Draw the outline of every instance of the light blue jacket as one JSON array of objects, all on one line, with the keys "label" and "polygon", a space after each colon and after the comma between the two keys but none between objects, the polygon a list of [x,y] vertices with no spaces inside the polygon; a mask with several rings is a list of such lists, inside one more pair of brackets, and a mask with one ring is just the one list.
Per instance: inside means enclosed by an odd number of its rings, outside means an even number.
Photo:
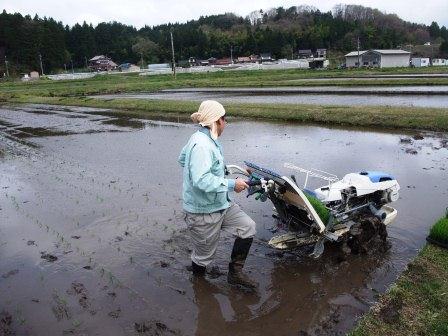
[{"label": "light blue jacket", "polygon": [[183,207],[185,211],[192,213],[210,213],[225,209],[230,206],[228,192],[234,190],[235,182],[233,179],[228,179],[224,178],[225,172],[224,160],[220,143],[212,139],[208,128],[203,127],[192,135],[187,143],[182,150],[180,155],[178,161],[183,168]]}]

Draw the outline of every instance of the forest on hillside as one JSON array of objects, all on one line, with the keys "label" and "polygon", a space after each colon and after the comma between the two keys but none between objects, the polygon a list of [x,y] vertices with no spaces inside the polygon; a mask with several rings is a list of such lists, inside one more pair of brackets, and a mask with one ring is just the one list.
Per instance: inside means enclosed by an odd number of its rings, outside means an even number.
[{"label": "forest on hillside", "polygon": [[117,22],[104,22],[94,26],[85,22],[71,27],[51,18],[8,13],[4,9],[0,16],[0,74],[4,74],[6,61],[12,74],[16,74],[40,69],[41,58],[45,73],[57,72],[67,68],[83,68],[91,57],[102,54],[110,57],[118,64],[128,62],[139,64],[142,59],[144,63],[170,62],[171,56],[170,32],[173,32],[176,60],[184,60],[193,57],[205,59],[211,57],[229,57],[231,47],[235,56],[246,56],[269,51],[276,58],[287,58],[296,57],[298,49],[328,48],[330,52],[344,53],[356,49],[358,37],[362,49],[386,49],[409,45],[418,45],[429,41],[440,43],[439,56],[448,56],[448,35],[447,28],[434,22],[429,26],[404,21],[394,14],[386,14],[376,9],[355,5],[336,5],[331,12],[321,12],[316,7],[304,6],[282,7],[255,11],[244,17],[229,13],[204,17],[184,23],[165,24],[154,26],[148,25],[140,29]]}]

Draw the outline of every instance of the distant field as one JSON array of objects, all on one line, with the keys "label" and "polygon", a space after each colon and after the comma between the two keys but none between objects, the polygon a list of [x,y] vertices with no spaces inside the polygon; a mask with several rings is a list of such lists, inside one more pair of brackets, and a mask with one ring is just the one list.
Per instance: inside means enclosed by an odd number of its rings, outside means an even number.
[{"label": "distant field", "polygon": [[[197,103],[191,102],[156,101],[137,101],[129,99],[114,99],[99,101],[86,97],[90,95],[135,92],[152,92],[164,89],[195,87],[264,87],[287,86],[315,86],[329,85],[333,86],[392,85],[448,85],[448,78],[406,78],[369,80],[363,77],[381,74],[448,73],[448,67],[444,68],[370,70],[366,69],[342,70],[298,70],[229,71],[195,74],[179,74],[175,80],[171,75],[141,76],[134,74],[121,74],[97,76],[89,79],[65,81],[40,80],[33,82],[5,82],[0,84],[0,103],[34,103],[102,107],[118,109],[127,113],[154,114],[161,116],[168,114],[182,114],[187,115],[197,108]],[[333,106],[279,104],[233,104],[226,104],[227,110],[235,116],[301,122],[310,122],[331,125],[341,125],[396,128],[405,129],[448,130],[448,108],[383,107]],[[342,80],[343,76],[357,78],[350,80]],[[316,77],[324,80],[315,81]],[[323,78],[329,78],[328,82]]]},{"label": "distant field", "polygon": [[[377,106],[323,106],[317,105],[233,103],[225,105],[227,112],[230,116],[252,119],[278,120],[291,122],[324,124],[330,126],[358,126],[379,128],[410,129],[440,131],[448,131],[448,108],[429,108],[407,107]],[[198,108],[198,102],[182,101],[147,100],[125,99],[112,99],[102,100],[86,97],[28,97],[12,99],[11,102],[18,103],[33,103],[93,107],[115,109],[114,113],[123,114],[136,118],[149,117],[188,118],[190,114]]]},{"label": "distant field", "polygon": [[[7,101],[10,96],[77,96],[107,93],[117,93],[143,91],[151,92],[163,89],[187,87],[238,87],[289,86],[305,86],[328,85],[335,86],[342,85],[346,86],[365,85],[444,85],[448,84],[448,78],[408,78],[369,80],[362,77],[375,75],[396,74],[448,73],[448,67],[434,67],[425,69],[421,68],[378,69],[326,70],[304,70],[300,69],[284,70],[227,71],[210,73],[178,74],[176,79],[169,75],[143,76],[136,74],[119,74],[98,76],[88,79],[61,81],[41,80],[33,82],[5,82],[0,84],[0,98]],[[342,80],[343,77],[353,77],[358,78],[353,80]],[[312,80],[317,78],[323,79],[318,81]],[[333,79],[341,77],[341,81]],[[326,76],[329,80],[325,81]]]}]

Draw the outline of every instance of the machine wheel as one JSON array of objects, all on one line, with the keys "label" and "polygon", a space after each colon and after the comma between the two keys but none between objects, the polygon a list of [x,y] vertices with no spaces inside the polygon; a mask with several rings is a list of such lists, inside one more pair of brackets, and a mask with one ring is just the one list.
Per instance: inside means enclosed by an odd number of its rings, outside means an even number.
[{"label": "machine wheel", "polygon": [[368,254],[379,248],[381,249],[385,249],[387,245],[387,232],[386,225],[377,218],[373,216],[361,216],[350,229],[348,237],[347,244],[353,254]]}]

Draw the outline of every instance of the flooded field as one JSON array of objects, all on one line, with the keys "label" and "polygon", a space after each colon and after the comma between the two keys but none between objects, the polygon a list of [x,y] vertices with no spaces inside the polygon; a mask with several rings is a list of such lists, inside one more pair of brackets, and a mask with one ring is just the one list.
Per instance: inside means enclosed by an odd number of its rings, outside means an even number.
[{"label": "flooded field", "polygon": [[402,187],[400,199],[395,205],[399,213],[397,220],[388,228],[390,248],[386,253],[349,257],[343,261],[337,248],[328,247],[320,260],[310,260],[304,251],[281,253],[267,247],[266,242],[272,235],[271,229],[275,224],[271,205],[238,194],[235,199],[257,223],[257,235],[248,260],[247,270],[261,284],[257,293],[243,293],[229,287],[226,281],[227,266],[233,239],[223,234],[212,272],[205,281],[194,280],[188,270],[190,246],[181,210],[181,171],[177,163],[178,152],[197,127],[188,123],[130,119],[106,110],[65,107],[29,105],[18,107],[0,107],[0,328],[21,335],[263,335],[335,335],[345,333],[396,278],[423,244],[429,227],[444,211],[448,194],[448,135],[435,133],[401,134],[354,129],[337,129],[291,124],[230,120],[221,141],[223,145],[227,163],[242,164],[243,160],[249,160],[289,175],[282,163],[289,162],[308,168],[317,168],[342,176],[347,173],[364,169],[383,170],[394,175]]},{"label": "flooded field", "polygon": [[193,101],[200,101],[208,99],[218,99],[223,102],[250,103],[272,103],[353,106],[408,106],[445,108],[448,104],[448,86],[399,86],[377,87],[341,87],[319,86],[317,87],[245,88],[204,88],[182,89],[165,90],[155,93],[115,94],[92,96],[99,99],[127,98],[134,99],[188,100]]}]

